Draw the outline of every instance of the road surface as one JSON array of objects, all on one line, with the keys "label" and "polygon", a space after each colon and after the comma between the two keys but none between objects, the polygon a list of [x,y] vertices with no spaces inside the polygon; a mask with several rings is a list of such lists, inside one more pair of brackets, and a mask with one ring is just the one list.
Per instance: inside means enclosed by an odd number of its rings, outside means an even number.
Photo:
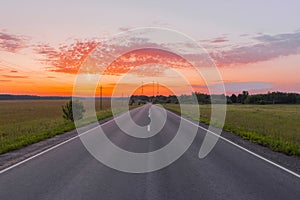
[{"label": "road surface", "polygon": [[[86,149],[79,138],[74,139],[0,174],[0,199],[6,200],[29,199],[99,199],[103,200],[114,199],[128,200],[141,199],[170,199],[175,200],[190,199],[239,199],[255,200],[264,199],[295,200],[300,198],[300,178],[285,171],[225,141],[220,139],[210,154],[204,159],[198,159],[198,153],[206,132],[200,128],[196,137],[189,149],[177,160],[169,166],[155,172],[134,174],[121,172],[110,168],[95,159]],[[110,121],[102,126],[108,138],[114,143],[120,147],[132,152],[145,152],[154,151],[169,143],[174,137],[181,117],[167,111],[167,120],[165,125],[159,133],[150,138],[137,138],[127,135],[120,130],[114,121]],[[130,111],[133,120],[141,126],[149,124],[149,110],[151,104],[146,105]],[[97,129],[93,129],[86,134],[98,134]]]}]

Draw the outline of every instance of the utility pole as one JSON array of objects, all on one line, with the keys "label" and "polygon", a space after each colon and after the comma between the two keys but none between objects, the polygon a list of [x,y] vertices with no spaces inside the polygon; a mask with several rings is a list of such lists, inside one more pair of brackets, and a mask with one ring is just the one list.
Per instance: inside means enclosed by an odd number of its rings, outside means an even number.
[{"label": "utility pole", "polygon": [[153,86],[152,84],[153,88],[152,86],[153,90],[153,98],[154,96],[154,82],[153,80]]},{"label": "utility pole", "polygon": [[159,83],[157,81],[157,97],[159,94]]},{"label": "utility pole", "polygon": [[143,94],[143,80],[142,83],[142,89],[141,87],[142,91],[142,96]]},{"label": "utility pole", "polygon": [[103,106],[102,105],[102,86],[100,86],[100,109],[101,111]]}]

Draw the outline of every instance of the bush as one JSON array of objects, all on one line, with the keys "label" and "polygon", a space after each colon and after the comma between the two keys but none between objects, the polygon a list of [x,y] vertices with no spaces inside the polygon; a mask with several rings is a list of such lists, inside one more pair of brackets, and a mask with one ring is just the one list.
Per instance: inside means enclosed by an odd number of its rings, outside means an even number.
[{"label": "bush", "polygon": [[83,114],[85,111],[84,107],[82,103],[83,102],[81,102],[77,100],[73,101],[71,100],[66,103],[66,104],[62,106],[63,116],[64,119],[74,121],[74,120],[78,120],[82,119],[83,115]]}]

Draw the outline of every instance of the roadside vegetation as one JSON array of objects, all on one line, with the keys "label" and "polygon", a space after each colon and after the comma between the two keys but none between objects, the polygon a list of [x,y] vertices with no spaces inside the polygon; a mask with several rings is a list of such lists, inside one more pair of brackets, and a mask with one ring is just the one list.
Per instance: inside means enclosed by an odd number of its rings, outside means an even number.
[{"label": "roadside vegetation", "polygon": [[[266,146],[275,151],[282,152],[288,155],[293,155],[300,156],[300,94],[295,93],[275,92],[270,92],[263,94],[251,94],[247,91],[243,91],[242,93],[236,95],[226,96],[223,94],[214,95],[213,103],[210,95],[196,92],[190,95],[182,95],[177,98],[176,96],[164,96],[160,95],[155,97],[136,96],[130,97],[135,101],[150,101],[153,103],[158,103],[163,104],[165,108],[180,114],[180,102],[184,102],[187,113],[181,113],[190,117],[195,120],[206,124],[210,124],[210,119],[211,103],[217,105],[223,103],[223,99],[226,99],[227,109],[225,124],[223,129],[236,134],[247,140],[261,145]],[[195,109],[194,100],[196,98],[200,107],[201,118],[196,120],[192,113]],[[211,124],[215,126],[219,124]]]},{"label": "roadside vegetation", "polygon": [[83,115],[85,111],[83,104],[83,103],[77,100],[74,101],[70,100],[66,103],[66,104],[62,106],[63,116],[64,119],[69,120],[74,122],[74,120],[79,120],[83,118]]},{"label": "roadside vegetation", "polygon": [[[288,155],[293,155],[300,156],[300,114],[299,95],[290,93],[282,93],[278,92],[259,95],[250,95],[245,91],[241,94],[237,95],[227,96],[227,111],[224,130],[232,132],[252,142],[269,147],[271,150],[282,152]],[[71,101],[64,99],[59,100],[0,100],[0,154],[23,147],[28,145],[54,136],[75,129],[73,118],[71,111]],[[183,95],[177,98],[176,96],[164,96],[160,95],[155,97],[139,96],[131,96],[129,103],[131,108],[150,102],[163,104],[168,109],[175,112],[180,113],[180,107],[178,99],[183,99],[186,103],[192,95]],[[200,119],[193,119],[202,122],[206,124],[210,124],[210,111],[211,113],[210,97],[205,94],[195,93],[199,104],[201,116]],[[103,100],[102,108],[101,112],[99,108],[100,102],[96,102],[96,106],[97,121],[113,115],[110,109],[110,100]],[[95,118],[86,118],[80,121],[80,126],[95,122]],[[78,110],[84,115],[89,116],[83,107]],[[192,112],[195,108],[195,105],[191,104],[186,104]],[[188,116],[190,113],[181,113]],[[290,104],[280,104],[286,102]],[[119,112],[123,112],[121,107]]]},{"label": "roadside vegetation", "polygon": [[[63,118],[62,106],[66,106],[69,102],[68,100],[14,100],[12,101],[0,101],[0,154],[23,147],[28,145],[54,136],[75,129],[75,126],[73,120],[67,120]],[[99,106],[96,106],[97,118],[100,120],[112,116],[110,108],[110,100],[103,100],[103,110],[99,111]],[[93,122],[93,120],[87,120],[82,123],[82,125]],[[95,105],[99,105],[98,101]]]},{"label": "roadside vegetation", "polygon": [[[245,139],[258,144],[266,146],[275,151],[282,152],[288,155],[293,155],[300,156],[300,105],[260,105],[235,104],[233,105],[227,105],[227,111],[224,130],[235,133]],[[194,119],[209,125],[211,116],[210,109],[210,104],[199,105],[201,115],[200,119]],[[180,113],[180,106],[177,104],[164,104],[164,107],[175,112]],[[195,105],[189,105],[192,110]],[[190,115],[187,113],[182,113],[185,115]]]}]

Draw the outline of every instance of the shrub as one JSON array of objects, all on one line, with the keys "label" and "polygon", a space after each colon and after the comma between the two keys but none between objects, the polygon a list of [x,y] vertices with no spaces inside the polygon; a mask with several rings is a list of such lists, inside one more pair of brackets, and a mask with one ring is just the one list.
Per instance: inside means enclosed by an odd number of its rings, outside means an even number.
[{"label": "shrub", "polygon": [[82,119],[83,115],[83,114],[85,111],[84,107],[82,103],[83,102],[81,102],[77,100],[73,101],[71,100],[66,103],[66,104],[62,106],[63,116],[64,119],[73,121],[76,120]]}]

